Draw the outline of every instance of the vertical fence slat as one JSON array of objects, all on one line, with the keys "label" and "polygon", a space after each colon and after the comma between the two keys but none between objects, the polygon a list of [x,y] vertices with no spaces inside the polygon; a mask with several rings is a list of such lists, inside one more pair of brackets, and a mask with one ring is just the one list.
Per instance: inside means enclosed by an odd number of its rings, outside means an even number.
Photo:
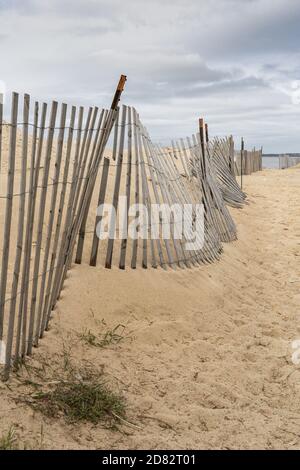
[{"label": "vertical fence slat", "polygon": [[18,108],[18,103],[19,95],[15,91],[12,95],[11,123],[9,149],[8,172],[7,175],[7,189],[4,231],[3,250],[1,272],[0,299],[0,340],[3,340],[3,327],[4,319],[5,299],[7,286],[8,264],[9,260],[10,240],[12,216],[15,169],[16,143]]},{"label": "vertical fence slat", "polygon": [[25,208],[26,190],[27,163],[28,147],[28,126],[29,114],[30,98],[27,94],[24,96],[23,109],[23,124],[22,147],[21,175],[19,187],[20,189],[20,194],[18,220],[18,230],[15,260],[12,287],[7,337],[5,366],[4,373],[4,379],[8,378],[11,365],[11,357],[13,341],[17,296],[22,255],[23,249]]},{"label": "vertical fence slat", "polygon": [[[133,143],[135,158],[135,187],[134,198],[136,209],[140,201],[140,196],[139,191],[140,193],[139,174],[139,158],[138,149],[137,128],[135,116],[135,109],[132,108],[133,118]],[[138,233],[136,233],[133,242],[132,247],[131,268],[136,269],[137,262],[138,244]],[[140,216],[138,209],[136,212],[136,217]]]},{"label": "vertical fence slat", "polygon": [[[136,149],[138,156],[138,163],[141,177],[142,195],[142,201],[144,208],[146,204],[145,190],[144,177],[142,169],[141,153],[140,134],[139,124],[138,120],[138,116],[136,110],[134,109],[133,119],[137,137]],[[140,232],[143,234],[142,241],[142,267],[147,270],[147,238],[145,235],[145,229],[144,225],[147,223],[148,225],[148,220],[145,220],[145,212],[143,209],[143,224],[142,231],[139,227]]]},{"label": "vertical fence slat", "polygon": [[[128,233],[129,210],[130,202],[131,181],[132,161],[132,109],[128,106],[128,140],[127,163],[126,188],[126,214],[124,214],[124,222],[126,226],[126,237],[122,238],[121,245],[119,267],[121,269],[125,269],[126,253]],[[123,226],[122,228],[122,234],[123,232]]]},{"label": "vertical fence slat", "polygon": [[112,158],[115,162],[117,154],[117,149],[119,133],[119,115],[120,113],[118,108],[115,124],[114,129],[113,148],[112,154]]},{"label": "vertical fence slat", "polygon": [[1,173],[2,161],[2,144],[3,126],[3,94],[0,93],[0,171]]},{"label": "vertical fence slat", "polygon": [[[35,199],[34,188],[35,166],[37,143],[37,133],[39,110],[39,104],[35,101],[34,112],[34,118],[32,140],[30,164],[29,186],[28,190],[26,223],[24,248],[24,257],[22,270],[20,296],[16,336],[15,355],[15,364],[17,364],[19,360],[20,343],[21,339],[22,327],[24,298],[26,290],[26,285],[28,287],[26,280],[29,275],[28,273],[30,261],[31,251],[32,230],[30,229],[31,225],[31,219],[32,209]],[[26,324],[25,326],[25,332],[26,330]]]},{"label": "vertical fence slat", "polygon": [[[47,108],[47,104],[43,102],[41,117],[38,145],[37,155],[35,155],[36,149],[37,132],[34,130],[32,146],[31,161],[31,170],[34,169],[30,176],[31,180],[31,194],[29,192],[27,214],[27,223],[25,241],[25,256],[23,268],[22,283],[19,310],[18,326],[16,348],[15,356],[17,362],[19,359],[19,328],[22,328],[22,337],[21,354],[23,358],[26,353],[27,345],[27,320],[29,296],[30,272],[32,245],[35,216],[35,211],[39,178],[43,148],[46,120]],[[38,105],[36,102],[35,109],[35,121],[37,125],[38,113]]]}]

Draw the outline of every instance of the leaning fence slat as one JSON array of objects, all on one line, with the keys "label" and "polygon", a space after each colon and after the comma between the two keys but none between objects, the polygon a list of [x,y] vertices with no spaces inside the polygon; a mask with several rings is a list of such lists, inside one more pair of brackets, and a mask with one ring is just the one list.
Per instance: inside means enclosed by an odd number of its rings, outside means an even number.
[{"label": "leaning fence slat", "polygon": [[[155,151],[149,138],[147,138],[147,143],[149,151],[148,152],[147,157],[150,170],[153,187],[157,204],[164,204],[164,194],[161,182],[160,176],[160,172],[157,166],[155,165],[154,154]],[[168,259],[170,267],[174,267],[174,260],[172,252],[170,245],[170,239],[163,237],[164,233],[162,224],[163,220],[161,210],[159,214],[159,219],[162,230],[162,235],[166,249]],[[158,188],[160,189],[161,197],[160,199]],[[164,263],[163,265],[164,269],[166,266]]]},{"label": "leaning fence slat", "polygon": [[57,196],[60,173],[62,156],[64,140],[67,106],[66,104],[62,104],[61,111],[61,116],[59,128],[60,128],[59,133],[57,147],[55,166],[54,175],[52,181],[52,188],[50,205],[49,216],[47,223],[47,231],[45,248],[44,249],[44,253],[39,291],[39,300],[36,318],[36,325],[34,337],[34,345],[37,346],[39,336],[42,311],[48,267],[51,243],[53,232],[53,228],[56,206],[57,200]]},{"label": "leaning fence slat", "polygon": [[78,174],[76,186],[76,190],[72,213],[73,213],[73,218],[76,212],[82,184],[85,170],[85,166],[84,163],[87,145],[88,138],[90,129],[90,125],[92,116],[93,108],[89,107],[88,114],[86,120],[83,138],[81,141],[80,152],[78,162]]},{"label": "leaning fence slat", "polygon": [[[174,186],[180,176],[178,173],[175,177],[171,175],[168,167],[167,166],[167,161],[170,157],[170,155],[166,154],[160,146],[159,151],[158,159],[160,166],[161,171],[164,176],[165,188],[166,195],[168,203],[170,207],[178,203],[174,189]],[[177,238],[175,235],[175,229],[177,222],[178,224],[177,218],[178,212],[177,210],[172,213],[173,222],[172,220],[173,229],[171,232],[172,239],[178,262],[178,266],[183,268],[188,265],[185,254],[183,248],[182,240]]]},{"label": "leaning fence slat", "polygon": [[[167,181],[167,176],[162,166],[162,158],[163,153],[158,146],[152,146],[153,149],[152,154],[152,158],[154,162],[154,165],[157,169],[157,173],[160,183],[161,192],[162,192],[163,203],[171,206],[172,204],[168,186]],[[177,241],[174,236],[173,230],[171,230],[171,235],[173,247],[176,255],[172,267],[175,268],[177,264],[177,266],[182,267],[182,263],[178,245]]]},{"label": "leaning fence slat", "polygon": [[[182,201],[183,204],[189,205],[194,204],[193,195],[193,188],[186,188],[187,179],[182,177],[182,175],[178,175],[178,170],[174,160],[170,159],[167,159],[166,162],[168,164],[170,171],[173,176],[174,182],[174,188],[177,193],[177,199]],[[193,221],[193,209],[190,213],[190,211],[184,212],[184,216],[189,224],[189,228],[184,231],[184,236],[189,235],[191,241],[193,235],[192,231]],[[196,250],[190,250],[186,256],[188,263],[191,262],[195,265],[199,264],[198,254]],[[186,164],[188,159],[187,160],[186,150],[184,146],[183,145],[184,150],[185,162]],[[177,144],[178,150],[181,155],[181,150],[178,142]],[[188,170],[186,170],[186,176],[190,175],[189,174]],[[188,241],[186,238],[186,242]]]},{"label": "leaning fence slat", "polygon": [[[81,264],[84,244],[86,227],[88,216],[90,204],[91,200],[90,200],[83,218],[79,232],[75,261],[77,264]],[[94,140],[93,148],[91,154],[87,170],[87,174],[88,174],[93,161],[100,133],[104,114],[104,110],[102,110],[99,120],[98,125],[96,136]],[[91,199],[92,197],[93,192],[91,193]]]},{"label": "leaning fence slat", "polygon": [[98,107],[95,107],[92,115],[91,122],[89,119],[90,116],[88,116],[88,121],[86,125],[89,127],[85,129],[85,135],[87,132],[87,137],[85,140],[86,134],[84,137],[83,144],[82,153],[80,157],[80,172],[78,184],[78,194],[76,202],[74,206],[75,213],[78,209],[78,197],[80,193],[81,187],[83,183],[85,178],[87,178],[87,164],[93,135],[95,131],[95,125],[98,112]]},{"label": "leaning fence slat", "polygon": [[77,125],[77,130],[75,154],[74,159],[71,185],[67,207],[67,211],[64,224],[63,233],[61,239],[57,264],[54,277],[52,289],[49,297],[46,316],[46,322],[45,329],[47,329],[52,309],[52,299],[57,298],[60,276],[65,262],[64,255],[64,251],[65,247],[68,243],[68,238],[70,229],[72,222],[72,216],[76,193],[79,173],[79,163],[81,143],[82,123],[83,125],[84,108],[80,107]]},{"label": "leaning fence slat", "polygon": [[[191,204],[187,197],[186,189],[182,180],[183,178],[179,172],[177,168],[173,159],[167,158],[165,160],[165,165],[168,169],[170,176],[173,180],[174,201],[175,200],[179,201],[182,207],[184,207],[184,204]],[[190,261],[195,265],[197,260],[196,259],[196,254],[193,250],[186,254],[185,245],[183,241],[184,240],[180,240],[180,244],[182,249],[184,261],[187,267],[190,267]],[[189,222],[191,228],[192,225],[192,214],[188,213],[188,216],[184,212],[183,214]],[[191,230],[189,230],[188,235],[191,236]],[[185,232],[184,234],[185,238],[186,236]],[[188,242],[188,240],[185,241]]]},{"label": "leaning fence slat", "polygon": [[[125,136],[125,125],[126,119],[127,107],[123,105],[122,111],[121,126],[120,143],[118,155],[115,182],[113,197],[112,205],[116,214],[118,207],[118,202],[120,186],[122,169],[123,163],[123,156]],[[105,263],[105,267],[109,269],[111,268],[114,243],[115,232],[116,228],[116,221],[113,216],[109,222],[109,235],[107,249],[106,259]]]},{"label": "leaning fence slat", "polygon": [[42,337],[45,329],[46,323],[46,319],[48,302],[50,295],[52,285],[52,281],[55,265],[59,241],[60,232],[63,214],[66,191],[67,182],[69,170],[74,128],[76,112],[76,109],[73,105],[71,112],[70,124],[69,129],[67,147],[66,156],[64,166],[62,185],[59,202],[58,211],[56,222],[55,235],[54,234],[53,247],[51,257],[48,277],[45,297],[43,300],[43,307],[42,322],[39,328],[36,333],[36,342],[38,342],[38,335]]},{"label": "leaning fence slat", "polygon": [[[152,224],[151,203],[150,194],[148,184],[148,179],[146,171],[144,154],[144,150],[142,136],[143,130],[138,116],[138,127],[139,145],[141,168],[142,182],[143,202],[147,209],[148,217],[147,215],[148,223],[148,237],[150,241],[151,255],[151,264],[153,268],[157,268],[157,264],[156,260],[155,253],[154,241],[152,235]],[[147,267],[147,259],[143,263],[143,268]],[[145,238],[145,231],[144,233],[144,237],[143,241],[148,241]]]},{"label": "leaning fence slat", "polygon": [[57,102],[54,101],[52,104],[49,129],[47,140],[47,148],[46,152],[41,195],[40,199],[38,223],[36,248],[34,264],[33,282],[32,286],[31,303],[27,348],[27,354],[30,355],[32,351],[36,308],[38,286],[40,261],[42,242],[46,198],[48,186],[49,168],[51,159],[55,125],[57,110]]},{"label": "leaning fence slat", "polygon": [[[155,179],[155,175],[150,160],[150,155],[151,151],[149,150],[147,137],[146,136],[146,131],[144,128],[142,138],[143,143],[146,157],[150,173],[152,186],[156,203],[158,206],[160,202],[156,183]],[[160,261],[160,265],[166,270],[166,264],[164,258],[160,239],[159,234],[159,228],[162,223],[161,211],[159,211],[158,220],[151,220],[151,226],[152,228],[154,223],[157,224],[156,229],[156,237],[155,235],[156,241],[157,249]],[[151,240],[152,238],[152,231],[151,233]],[[148,193],[149,195],[149,190]],[[152,216],[152,211],[151,214]]]},{"label": "leaning fence slat", "polygon": [[181,150],[178,144],[173,141],[172,142],[172,147],[174,155],[175,156],[176,154],[179,155],[180,163],[181,161],[182,170],[183,174],[187,177],[188,177],[188,173],[186,169],[185,163],[182,155]]},{"label": "leaning fence slat", "polygon": [[[162,160],[165,172],[168,176],[168,180],[172,182],[169,186],[169,192],[172,199],[172,203],[174,208],[175,208],[174,213],[175,217],[174,224],[174,229],[181,229],[181,213],[177,210],[178,202],[182,206],[182,202],[181,195],[178,188],[179,183],[178,182],[182,177],[175,165],[171,168],[171,164],[169,164],[169,160],[173,161],[172,157],[169,155]],[[181,251],[181,260],[186,267],[190,268],[189,255],[186,254],[183,240],[181,235],[178,241],[179,246]]]},{"label": "leaning fence slat", "polygon": [[[98,213],[95,220],[94,233],[91,252],[90,263],[91,266],[96,266],[97,260],[98,251],[99,243],[99,234],[101,233],[101,229],[102,213]],[[104,158],[103,167],[100,186],[99,195],[98,199],[97,210],[104,204],[107,185],[110,161],[108,158]]]},{"label": "leaning fence slat", "polygon": [[[147,253],[147,238],[150,240],[151,254],[152,259],[151,264],[153,268],[157,268],[157,265],[155,255],[154,242],[151,235],[151,204],[148,185],[147,177],[145,167],[144,152],[142,140],[142,130],[140,121],[135,109],[134,112],[134,122],[137,127],[138,137],[138,148],[140,165],[142,188],[142,195],[144,208],[143,213],[143,246],[142,267],[146,270],[148,266]],[[147,234],[145,233],[147,228]]]},{"label": "leaning fence slat", "polygon": [[[186,174],[186,175],[189,179],[191,176],[189,171],[188,158],[186,148],[185,148],[183,139],[180,139],[180,143],[178,140],[177,145],[177,147],[180,154],[181,154],[181,149],[183,153],[182,161],[183,161]],[[180,145],[181,143],[181,147]]]},{"label": "leaning fence slat", "polygon": [[[99,140],[99,138],[102,134],[102,122],[106,123],[105,122],[107,115],[108,110],[102,110],[100,115],[99,122],[94,141],[92,149],[88,158],[84,161],[83,166],[84,171],[85,175],[80,179],[87,181],[89,177],[91,169],[93,163]],[[91,200],[93,193],[91,193],[89,197],[90,197],[89,202],[86,206],[85,212],[83,217],[79,231],[76,255],[75,259],[75,263],[80,264],[82,254],[85,235],[85,229]],[[72,251],[69,255],[68,270],[71,266],[73,257],[73,251],[75,247],[73,247]],[[78,196],[81,193],[77,192]],[[83,193],[85,186],[83,186]],[[92,126],[93,132],[94,130]]]},{"label": "leaning fence slat", "polygon": [[10,240],[12,216],[15,169],[16,143],[18,107],[18,100],[19,96],[15,91],[12,95],[11,124],[9,150],[8,170],[7,177],[7,192],[6,201],[5,218],[2,262],[1,271],[0,300],[0,340],[3,340],[3,327],[4,319],[5,299],[7,286],[8,264],[9,260]]}]

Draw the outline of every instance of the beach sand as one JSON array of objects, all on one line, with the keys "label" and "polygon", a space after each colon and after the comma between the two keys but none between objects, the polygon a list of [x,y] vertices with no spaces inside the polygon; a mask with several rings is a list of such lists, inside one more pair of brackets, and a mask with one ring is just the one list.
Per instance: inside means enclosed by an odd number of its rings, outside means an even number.
[{"label": "beach sand", "polygon": [[[245,189],[248,195],[248,204],[241,210],[230,210],[238,226],[238,241],[224,245],[224,253],[219,262],[196,269],[174,270],[106,270],[102,267],[92,268],[85,263],[71,270],[51,322],[51,327],[27,364],[37,366],[44,364],[59,365],[66,356],[75,364],[87,364],[102,374],[112,387],[124,396],[127,408],[127,420],[134,425],[124,424],[113,430],[90,424],[66,424],[64,419],[47,418],[17,400],[28,390],[20,385],[14,373],[8,384],[0,383],[1,433],[14,426],[19,442],[28,448],[135,449],[279,449],[300,449],[300,366],[292,363],[292,342],[300,338],[300,167],[286,170],[266,170],[244,178]],[[97,334],[120,325],[125,325],[123,341],[102,349],[86,344],[79,338],[82,332],[90,330]],[[22,370],[23,377],[30,373]]]}]

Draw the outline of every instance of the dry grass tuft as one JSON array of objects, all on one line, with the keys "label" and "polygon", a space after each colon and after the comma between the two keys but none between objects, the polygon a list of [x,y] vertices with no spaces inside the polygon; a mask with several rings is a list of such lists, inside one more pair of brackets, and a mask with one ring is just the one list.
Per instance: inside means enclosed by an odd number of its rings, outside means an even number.
[{"label": "dry grass tuft", "polygon": [[72,423],[82,421],[92,422],[94,424],[101,422],[111,425],[115,421],[125,417],[125,407],[123,398],[119,395],[113,392],[103,383],[96,379],[91,379],[87,381],[78,380],[75,376],[73,380],[65,381],[59,381],[53,386],[52,390],[46,391],[39,391],[31,396],[30,405],[44,414],[54,418],[63,415],[67,421]]}]

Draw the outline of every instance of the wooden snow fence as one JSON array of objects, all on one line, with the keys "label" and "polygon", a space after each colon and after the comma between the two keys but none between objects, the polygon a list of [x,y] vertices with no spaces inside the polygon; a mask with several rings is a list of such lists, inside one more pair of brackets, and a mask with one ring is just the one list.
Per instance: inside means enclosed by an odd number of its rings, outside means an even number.
[{"label": "wooden snow fence", "polygon": [[[118,104],[126,78],[122,75],[110,109],[75,107],[53,101],[50,107],[46,103],[32,102],[29,95],[20,96],[13,92],[9,118],[4,106],[0,103],[0,216],[2,220],[0,231],[1,263],[0,294],[0,354],[4,379],[8,378],[11,368],[20,364],[38,345],[48,327],[52,312],[59,298],[68,271],[72,266],[73,261],[108,268],[151,268],[176,269],[191,268],[218,260],[222,252],[222,243],[237,239],[236,228],[227,206],[241,207],[246,197],[235,180],[234,144],[232,138],[208,140],[208,126],[200,119],[198,131],[193,136],[172,141],[167,148],[152,141],[135,108]],[[202,244],[189,246],[194,236],[196,216],[195,205],[203,205],[204,240]],[[182,229],[182,216],[180,209],[187,206],[191,208],[187,215],[189,229],[176,236]],[[151,208],[155,205],[161,209],[153,215]],[[115,211],[116,218],[106,215]]]}]

